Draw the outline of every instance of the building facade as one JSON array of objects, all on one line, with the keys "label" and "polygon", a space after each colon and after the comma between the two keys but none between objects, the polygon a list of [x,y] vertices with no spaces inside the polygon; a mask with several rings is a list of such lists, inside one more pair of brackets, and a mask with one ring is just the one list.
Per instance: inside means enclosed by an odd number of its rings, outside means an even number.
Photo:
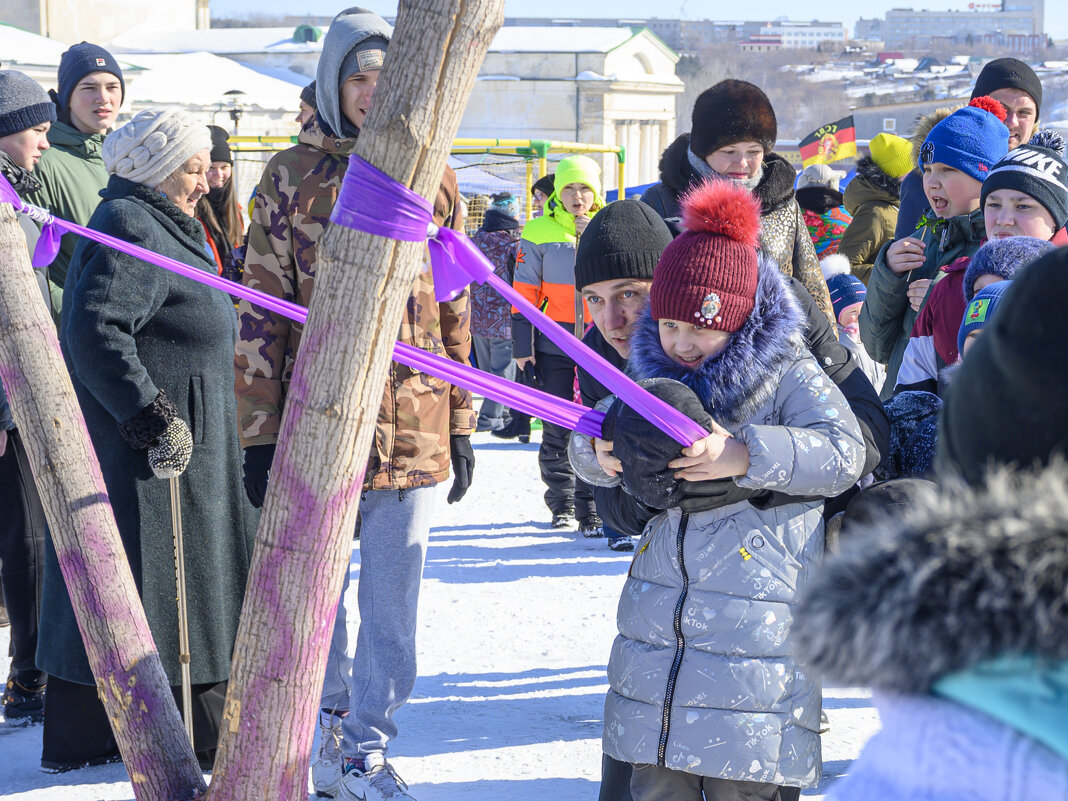
[{"label": "building facade", "polygon": [[[145,23],[147,4],[141,0],[4,0],[0,5],[0,21],[58,41],[71,44],[83,41],[98,43],[106,42]],[[168,0],[162,3],[151,3],[151,23],[170,30],[187,31],[208,27],[210,20],[207,0]]]}]

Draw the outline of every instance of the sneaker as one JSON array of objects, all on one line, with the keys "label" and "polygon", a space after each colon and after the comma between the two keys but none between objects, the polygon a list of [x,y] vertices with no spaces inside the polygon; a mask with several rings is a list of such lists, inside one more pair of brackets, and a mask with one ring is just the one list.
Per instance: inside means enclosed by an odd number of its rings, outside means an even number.
[{"label": "sneaker", "polygon": [[599,538],[604,537],[603,524],[599,516],[595,512],[579,522],[579,530],[583,537],[588,538]]},{"label": "sneaker", "polygon": [[555,529],[572,528],[576,525],[576,520],[573,508],[567,507],[559,511],[552,514],[551,527]]},{"label": "sneaker", "polygon": [[491,436],[502,439],[513,439],[518,437],[520,442],[524,444],[529,444],[531,425],[529,416],[523,415],[516,415],[511,418],[508,424],[494,430],[490,432]]},{"label": "sneaker", "polygon": [[629,552],[634,550],[635,546],[634,542],[630,537],[622,536],[623,537],[611,538],[608,541],[608,545],[609,549],[618,552]]},{"label": "sneaker", "polygon": [[5,690],[0,701],[6,721],[11,725],[28,725],[43,722],[43,714],[45,687],[44,683],[27,687],[17,682],[13,676],[9,676]]},{"label": "sneaker", "polygon": [[319,729],[320,739],[318,752],[311,766],[312,780],[316,796],[323,798],[333,798],[337,796],[344,769],[344,763],[342,725],[343,717],[322,710],[319,715]]},{"label": "sneaker", "polygon": [[346,758],[344,771],[337,798],[343,801],[415,801],[414,797],[407,793],[407,786],[381,753],[372,753],[361,758]]}]

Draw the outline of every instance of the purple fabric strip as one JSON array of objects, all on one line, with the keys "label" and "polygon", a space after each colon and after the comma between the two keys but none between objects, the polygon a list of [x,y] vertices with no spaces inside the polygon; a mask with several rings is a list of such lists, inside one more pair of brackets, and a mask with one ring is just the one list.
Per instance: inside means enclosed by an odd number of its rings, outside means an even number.
[{"label": "purple fabric strip", "polygon": [[356,155],[350,155],[348,168],[330,218],[332,222],[354,230],[404,241],[425,241],[433,218],[433,206],[426,199],[404,186]]},{"label": "purple fabric strip", "polygon": [[[393,356],[396,361],[461,387],[479,392],[484,396],[541,419],[591,436],[600,437],[603,413],[454,361],[402,343],[395,343]],[[306,322],[308,310],[301,305],[275,297],[117,238],[56,218],[45,210],[21,201],[7,182],[0,175],[0,202],[10,202],[18,210],[47,226],[55,235],[55,242],[64,231],[78,234],[213,288],[244,299],[260,307],[300,323]]]}]

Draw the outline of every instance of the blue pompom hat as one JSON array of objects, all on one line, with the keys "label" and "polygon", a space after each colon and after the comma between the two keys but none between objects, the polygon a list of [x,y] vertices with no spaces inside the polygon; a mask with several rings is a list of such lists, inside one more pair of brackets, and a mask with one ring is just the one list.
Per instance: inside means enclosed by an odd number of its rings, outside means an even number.
[{"label": "blue pompom hat", "polygon": [[969,334],[982,329],[989,324],[1004,294],[1010,287],[1012,281],[1000,281],[983,288],[978,292],[967,306],[958,335],[958,352],[963,354],[965,341]]},{"label": "blue pompom hat", "polygon": [[958,110],[940,122],[930,131],[920,151],[920,159],[923,166],[933,163],[942,163],[961,171],[978,181],[982,182],[995,164],[1008,153],[1009,130],[996,115],[982,108],[970,106]]}]

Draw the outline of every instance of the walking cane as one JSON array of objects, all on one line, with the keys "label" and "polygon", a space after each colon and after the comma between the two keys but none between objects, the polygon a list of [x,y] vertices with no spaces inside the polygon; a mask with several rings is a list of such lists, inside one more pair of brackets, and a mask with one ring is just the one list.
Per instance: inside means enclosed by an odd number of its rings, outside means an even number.
[{"label": "walking cane", "polygon": [[179,661],[181,675],[182,703],[182,715],[186,731],[191,747],[193,747],[192,697],[189,636],[181,509],[178,477],[170,477],[169,482],[171,505],[172,529],[174,541],[178,615]]}]

